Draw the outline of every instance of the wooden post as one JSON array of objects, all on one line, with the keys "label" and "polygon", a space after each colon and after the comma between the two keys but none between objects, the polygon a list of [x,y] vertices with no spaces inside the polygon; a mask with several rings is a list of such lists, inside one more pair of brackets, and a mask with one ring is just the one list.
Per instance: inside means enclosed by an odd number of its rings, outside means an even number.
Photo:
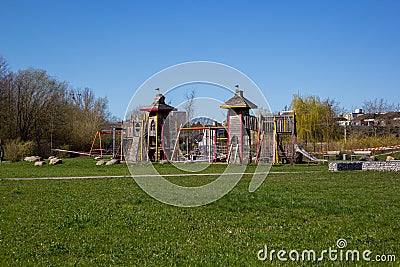
[{"label": "wooden post", "polygon": [[158,115],[156,112],[155,121],[155,161],[158,161],[159,160],[158,149]]},{"label": "wooden post", "polygon": [[214,141],[213,139],[214,143],[213,141],[214,146],[213,155],[213,162],[215,163],[217,162],[217,158],[218,154],[217,156],[218,151],[217,144],[217,139],[218,129],[214,129],[213,134],[215,135],[213,137]]},{"label": "wooden post", "polygon": [[276,164],[279,163],[278,142],[277,126],[277,122],[275,118],[274,119],[274,128],[273,132],[274,146],[274,161]]},{"label": "wooden post", "polygon": [[104,156],[103,155],[102,152],[102,145],[101,132],[99,132],[99,136],[100,148],[100,157]]}]

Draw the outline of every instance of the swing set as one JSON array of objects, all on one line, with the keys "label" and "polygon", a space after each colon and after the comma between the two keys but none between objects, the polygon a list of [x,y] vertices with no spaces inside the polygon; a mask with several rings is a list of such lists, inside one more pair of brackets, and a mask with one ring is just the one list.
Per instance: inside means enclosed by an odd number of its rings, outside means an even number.
[{"label": "swing set", "polygon": [[[89,154],[91,156],[96,155],[100,155],[98,156],[103,157],[103,155],[112,155],[113,158],[118,158],[116,157],[120,156],[121,161],[123,156],[122,149],[122,142],[123,138],[122,137],[124,130],[123,128],[118,127],[114,127],[110,130],[103,130],[97,131],[92,142],[91,148]],[[108,150],[103,148],[103,140],[102,135],[112,135],[112,147],[111,151]],[[98,148],[95,148],[97,139],[98,139]],[[117,145],[117,137],[119,137],[118,144],[118,148]]]}]

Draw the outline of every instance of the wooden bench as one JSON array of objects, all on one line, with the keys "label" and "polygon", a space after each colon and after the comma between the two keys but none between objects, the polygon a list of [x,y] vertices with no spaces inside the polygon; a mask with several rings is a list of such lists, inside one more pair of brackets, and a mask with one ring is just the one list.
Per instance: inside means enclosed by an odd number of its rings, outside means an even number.
[{"label": "wooden bench", "polygon": [[324,155],[323,157],[325,158],[329,158],[328,159],[332,157],[336,159],[338,159],[340,156],[340,151],[327,151]]},{"label": "wooden bench", "polygon": [[353,151],[353,154],[351,156],[351,161],[353,160],[353,156],[355,158],[360,157],[360,158],[364,156],[370,156],[372,152],[373,151]]}]

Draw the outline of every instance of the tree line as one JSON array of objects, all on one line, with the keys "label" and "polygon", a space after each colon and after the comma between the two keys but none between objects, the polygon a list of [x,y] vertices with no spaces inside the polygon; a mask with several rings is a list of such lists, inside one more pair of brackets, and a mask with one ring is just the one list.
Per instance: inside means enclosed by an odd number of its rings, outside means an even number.
[{"label": "tree line", "polygon": [[[92,90],[88,88],[74,88],[65,81],[61,81],[51,76],[44,70],[30,68],[25,70],[11,71],[5,59],[0,56],[0,141],[5,148],[5,157],[16,159],[18,153],[22,156],[26,154],[48,155],[52,154],[52,148],[64,148],[84,151],[89,149],[94,135],[96,131],[109,126],[111,117],[108,107],[108,100],[104,97],[96,97]],[[24,148],[29,151],[17,151]]]}]

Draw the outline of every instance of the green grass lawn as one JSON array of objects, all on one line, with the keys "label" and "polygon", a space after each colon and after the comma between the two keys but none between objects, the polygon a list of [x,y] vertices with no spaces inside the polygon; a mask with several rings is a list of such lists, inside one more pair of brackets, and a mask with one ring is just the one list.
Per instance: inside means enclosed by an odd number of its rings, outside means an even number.
[{"label": "green grass lawn", "polygon": [[[23,178],[34,177],[38,178],[45,177],[69,177],[92,176],[129,176],[130,172],[125,163],[109,166],[96,166],[96,161],[91,157],[81,157],[79,158],[67,158],[63,159],[63,164],[57,165],[51,165],[47,164],[43,166],[34,166],[34,163],[21,161],[22,162],[8,163],[0,163],[0,178]],[[327,169],[326,165],[315,165],[311,166],[303,165],[292,166],[288,165],[278,165],[272,167],[271,171],[279,171],[279,172],[308,170],[325,170]],[[163,174],[185,173],[185,172],[175,168],[172,164],[155,164],[156,169]],[[227,165],[225,164],[212,164],[201,173],[222,173],[225,169]],[[249,165],[247,169],[250,172],[254,172],[256,165]]]},{"label": "green grass lawn", "polygon": [[109,166],[96,166],[96,161],[91,157],[82,157],[80,158],[68,158],[62,159],[64,164],[54,165],[45,164],[44,166],[34,166],[34,163],[21,161],[22,162],[8,163],[0,163],[0,178],[17,178],[40,177],[69,177],[73,176],[77,177],[82,176],[96,176],[119,175],[131,175],[125,164],[120,164]]},{"label": "green grass lawn", "polygon": [[[232,266],[270,266],[271,262],[262,262],[257,259],[257,252],[266,245],[271,249],[288,251],[310,249],[319,252],[330,247],[336,248],[336,241],[340,238],[347,239],[347,249],[371,250],[374,254],[387,254],[396,255],[397,263],[387,263],[383,266],[400,266],[400,173],[358,172],[347,172],[331,173],[326,171],[327,165],[317,166],[274,166],[272,172],[254,194],[247,191],[251,176],[247,174],[232,191],[220,200],[205,206],[193,208],[181,208],[165,205],[153,199],[140,189],[132,178],[73,180],[14,181],[0,180],[0,266]],[[92,175],[130,175],[125,165],[109,166],[94,166],[94,160],[88,159],[67,159],[63,165],[56,166],[34,167],[29,163],[0,164],[1,177],[42,177],[67,173],[71,176]],[[299,262],[290,265],[317,266],[356,266],[356,262],[332,262],[327,259],[320,262]],[[215,179],[207,177],[174,177],[170,179],[178,183],[184,178],[186,184],[197,184],[199,179]],[[272,265],[289,265],[274,258]],[[172,166],[160,165],[169,174],[172,170]],[[367,262],[359,261],[357,266],[366,266]],[[220,165],[214,171],[221,170]]]}]

